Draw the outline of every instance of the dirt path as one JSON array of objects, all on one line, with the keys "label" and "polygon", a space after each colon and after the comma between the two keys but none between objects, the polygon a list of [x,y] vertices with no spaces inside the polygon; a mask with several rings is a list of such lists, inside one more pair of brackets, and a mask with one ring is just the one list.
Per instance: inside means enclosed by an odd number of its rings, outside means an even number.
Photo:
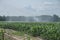
[{"label": "dirt path", "polygon": [[10,35],[6,33],[4,33],[6,38],[6,36],[9,37],[10,40],[23,40],[21,39],[20,39],[14,36]]},{"label": "dirt path", "polygon": [[[18,37],[16,36],[17,37],[13,36],[9,35],[10,34],[5,33],[5,37],[6,35],[8,39],[9,36],[9,40],[28,40],[27,37],[23,38]],[[29,40],[42,40],[42,39],[35,37],[34,37]]]},{"label": "dirt path", "polygon": [[[11,35],[11,34],[9,34],[10,33],[9,31],[12,31],[8,29],[8,30],[6,30],[6,33],[4,33],[5,34],[4,36],[5,36],[5,38],[8,38],[9,40],[28,40],[27,35],[25,35],[22,37],[23,36]],[[41,38],[38,38],[38,37],[30,37],[30,39],[29,40],[43,40]],[[14,32],[14,30],[12,30]],[[8,32],[9,32],[9,33]]]}]

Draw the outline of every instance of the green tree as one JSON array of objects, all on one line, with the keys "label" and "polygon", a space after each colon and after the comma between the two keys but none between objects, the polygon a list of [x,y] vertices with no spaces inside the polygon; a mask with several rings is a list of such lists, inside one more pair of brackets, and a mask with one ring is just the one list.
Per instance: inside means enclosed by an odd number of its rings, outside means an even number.
[{"label": "green tree", "polygon": [[5,21],[6,19],[6,17],[4,16],[0,16],[0,21]]},{"label": "green tree", "polygon": [[58,22],[59,20],[59,16],[55,14],[53,16],[53,20],[54,22]]}]

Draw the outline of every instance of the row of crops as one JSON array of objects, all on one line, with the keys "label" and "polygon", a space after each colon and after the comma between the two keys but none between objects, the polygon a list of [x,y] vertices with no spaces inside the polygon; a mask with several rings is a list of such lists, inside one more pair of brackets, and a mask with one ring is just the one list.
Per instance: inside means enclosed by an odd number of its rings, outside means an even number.
[{"label": "row of crops", "polygon": [[20,32],[24,32],[26,34],[36,37],[41,37],[45,40],[60,40],[60,23],[23,23],[15,22],[13,23],[0,23],[0,27],[3,28],[8,29],[12,29]]},{"label": "row of crops", "polygon": [[0,31],[0,40],[2,39],[2,33]]},{"label": "row of crops", "polygon": [[4,40],[4,33],[2,29],[0,29],[0,40]]}]

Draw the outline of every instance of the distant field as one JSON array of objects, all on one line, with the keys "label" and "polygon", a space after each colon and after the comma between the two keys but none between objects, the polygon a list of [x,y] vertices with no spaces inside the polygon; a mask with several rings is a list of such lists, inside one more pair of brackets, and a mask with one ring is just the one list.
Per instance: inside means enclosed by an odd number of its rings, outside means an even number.
[{"label": "distant field", "polygon": [[[40,22],[42,23],[36,22],[32,23],[34,22],[30,23],[32,22],[28,23],[30,22],[0,22],[0,28],[10,29],[15,30],[19,32],[23,32],[25,34],[30,35],[36,37],[40,37],[46,40],[60,40],[60,23],[58,22],[52,22],[48,23],[50,22],[44,23]],[[18,35],[18,34],[17,33],[17,35]]]}]

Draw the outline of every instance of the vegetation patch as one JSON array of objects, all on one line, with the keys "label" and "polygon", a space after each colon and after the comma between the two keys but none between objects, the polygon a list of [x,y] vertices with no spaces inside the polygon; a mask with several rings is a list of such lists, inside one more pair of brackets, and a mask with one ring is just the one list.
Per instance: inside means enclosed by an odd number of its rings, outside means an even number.
[{"label": "vegetation patch", "polygon": [[40,37],[46,40],[60,40],[60,23],[57,22],[53,23],[23,23],[15,22],[13,23],[0,23],[0,27],[6,29],[12,29],[17,31],[19,32],[17,33],[12,33],[14,34],[18,34],[18,35],[22,33],[18,33],[21,32],[23,32],[25,34],[30,35],[36,37]]}]

